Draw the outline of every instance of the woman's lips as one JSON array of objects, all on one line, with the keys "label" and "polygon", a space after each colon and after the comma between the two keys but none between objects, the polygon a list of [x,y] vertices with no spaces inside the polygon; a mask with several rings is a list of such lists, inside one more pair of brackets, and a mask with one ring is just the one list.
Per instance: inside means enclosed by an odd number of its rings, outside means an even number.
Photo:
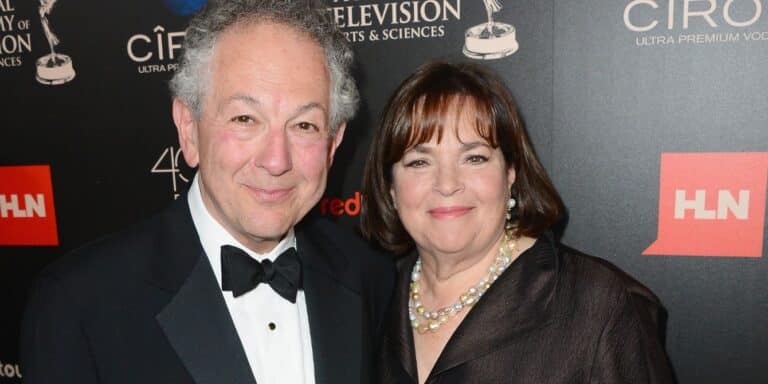
[{"label": "woman's lips", "polygon": [[431,216],[437,219],[447,219],[459,217],[469,213],[472,209],[471,207],[459,206],[452,206],[448,207],[439,207],[431,209],[427,211]]}]

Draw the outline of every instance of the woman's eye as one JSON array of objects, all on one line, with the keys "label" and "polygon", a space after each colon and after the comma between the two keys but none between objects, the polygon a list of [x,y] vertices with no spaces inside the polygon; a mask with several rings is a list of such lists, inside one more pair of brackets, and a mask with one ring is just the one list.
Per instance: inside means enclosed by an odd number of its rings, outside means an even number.
[{"label": "woman's eye", "polygon": [[478,164],[487,162],[488,161],[488,157],[481,155],[471,155],[467,158],[467,162],[474,164]]},{"label": "woman's eye", "polygon": [[230,120],[233,122],[240,123],[250,123],[254,121],[254,120],[251,116],[245,115],[239,115],[234,117]]},{"label": "woman's eye", "polygon": [[422,167],[427,165],[426,161],[422,159],[416,159],[404,163],[405,168],[406,167],[413,168],[417,168]]}]

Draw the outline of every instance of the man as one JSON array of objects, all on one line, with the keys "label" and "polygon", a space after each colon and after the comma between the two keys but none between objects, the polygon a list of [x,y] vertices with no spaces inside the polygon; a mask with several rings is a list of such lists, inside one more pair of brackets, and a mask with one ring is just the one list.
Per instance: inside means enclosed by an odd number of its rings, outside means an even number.
[{"label": "man", "polygon": [[22,333],[22,368],[26,383],[366,383],[371,375],[371,361],[393,278],[393,267],[355,238],[322,221],[297,224],[321,198],[333,156],[357,104],[357,92],[349,71],[351,51],[319,8],[301,1],[241,0],[212,3],[190,22],[181,65],[172,82],[174,119],[185,160],[199,169],[187,196],[158,216],[123,233],[88,246],[62,259],[43,273],[30,299]]}]

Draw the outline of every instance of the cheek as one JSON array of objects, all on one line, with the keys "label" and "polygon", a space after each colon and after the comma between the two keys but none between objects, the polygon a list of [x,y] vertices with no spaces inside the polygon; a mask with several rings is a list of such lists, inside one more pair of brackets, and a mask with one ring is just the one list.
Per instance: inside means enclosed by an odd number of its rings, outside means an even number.
[{"label": "cheek", "polygon": [[234,172],[244,167],[259,149],[254,146],[253,142],[240,139],[237,138],[235,133],[224,130],[219,130],[210,134],[206,139],[207,144],[205,147],[207,152],[203,158],[214,167],[226,173]]},{"label": "cheek", "polygon": [[[410,175],[399,175],[395,174],[393,182],[394,200],[398,207],[412,207],[419,206],[426,198],[426,191],[429,187],[429,183],[426,181],[426,177],[421,178]],[[406,208],[403,212],[410,212]]]},{"label": "cheek", "polygon": [[468,182],[474,185],[481,198],[489,203],[496,203],[502,205],[506,204],[506,200],[508,195],[508,180],[506,172],[502,172],[501,170],[493,170],[493,171],[477,175],[477,177]]},{"label": "cheek", "polygon": [[327,143],[317,143],[312,145],[296,146],[292,149],[293,164],[297,171],[307,179],[319,181],[327,173],[330,162],[330,150]]}]

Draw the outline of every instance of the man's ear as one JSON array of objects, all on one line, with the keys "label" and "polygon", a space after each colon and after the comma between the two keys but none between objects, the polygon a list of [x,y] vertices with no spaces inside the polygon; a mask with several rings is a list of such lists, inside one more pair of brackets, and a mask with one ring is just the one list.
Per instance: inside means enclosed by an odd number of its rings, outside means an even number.
[{"label": "man's ear", "polygon": [[191,167],[196,167],[199,163],[198,130],[198,124],[192,111],[180,98],[174,98],[172,106],[172,112],[173,120],[177,129],[178,138],[186,163]]},{"label": "man's ear", "polygon": [[329,151],[329,164],[332,164],[333,160],[336,150],[342,142],[346,126],[346,123],[341,123],[335,133],[331,139]]}]

